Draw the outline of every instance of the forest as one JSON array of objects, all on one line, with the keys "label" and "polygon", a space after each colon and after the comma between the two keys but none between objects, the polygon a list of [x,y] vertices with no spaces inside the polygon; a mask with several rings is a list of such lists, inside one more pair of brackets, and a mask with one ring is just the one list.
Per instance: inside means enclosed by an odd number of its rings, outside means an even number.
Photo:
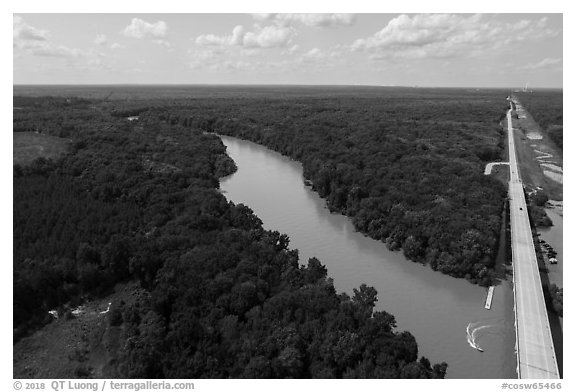
[{"label": "forest", "polygon": [[[230,203],[219,191],[219,178],[236,170],[219,138],[205,133],[204,114],[228,116],[226,109],[247,115],[237,122],[249,125],[264,119],[248,117],[258,114],[260,102],[253,102],[250,110],[238,111],[246,102],[187,100],[169,103],[152,99],[131,102],[71,97],[14,97],[14,132],[37,132],[71,139],[70,153],[59,159],[38,158],[29,165],[14,165],[13,245],[14,337],[15,342],[51,321],[48,311],[56,308],[60,312],[111,292],[118,282],[136,281],[146,293],[139,301],[115,304],[108,316],[110,325],[123,326],[112,378],[444,378],[447,364],[434,364],[418,354],[417,344],[411,333],[397,331],[394,316],[384,311],[374,311],[377,291],[361,283],[350,295],[336,292],[326,269],[318,259],[299,260],[298,251],[290,249],[287,235],[263,229],[261,221],[247,206]],[[308,157],[310,169],[323,172],[309,175],[334,209],[342,210],[350,198],[350,211],[367,203],[382,204],[381,214],[389,206],[370,190],[373,183],[365,176],[353,192],[348,175],[356,174],[362,158],[341,168],[334,160],[321,161]],[[418,257],[426,244],[412,234],[401,244]],[[403,182],[378,188],[378,192],[397,194],[412,181],[406,176]],[[403,215],[417,211],[415,200],[394,207]],[[322,139],[338,138],[327,131],[338,119],[332,119],[318,133]],[[367,166],[375,181],[388,175],[373,165]],[[464,239],[474,243],[482,233],[471,230]],[[353,146],[365,137],[378,139],[378,135],[365,134],[350,139]],[[493,184],[487,180],[487,186],[469,200],[483,197]],[[427,216],[414,214],[413,227]],[[139,114],[139,121],[129,121],[123,116]],[[496,144],[486,149],[488,155],[498,152]],[[277,120],[278,112],[270,111],[268,121]],[[276,139],[288,145],[289,133]],[[437,168],[446,173],[456,170],[451,166]],[[423,157],[413,157],[417,165],[425,164]],[[266,132],[266,125],[257,125],[258,132]],[[303,103],[302,114],[308,113],[307,103]],[[449,210],[452,199],[443,202]],[[457,198],[457,190],[451,189],[452,197]],[[364,217],[367,225],[374,217]],[[350,159],[357,152],[350,148]],[[393,241],[403,238],[399,232]],[[308,149],[302,148],[303,160]]]},{"label": "forest", "polygon": [[490,285],[495,279],[494,267],[506,190],[496,179],[483,175],[485,163],[502,159],[505,137],[500,123],[506,112],[505,92],[488,90],[438,89],[393,89],[377,95],[337,95],[328,97],[306,96],[197,99],[182,105],[154,109],[161,117],[185,126],[242,138],[261,144],[301,162],[305,177],[333,211],[350,217],[358,231],[383,242],[392,250],[401,250],[408,259],[427,264],[435,270],[483,285]]}]

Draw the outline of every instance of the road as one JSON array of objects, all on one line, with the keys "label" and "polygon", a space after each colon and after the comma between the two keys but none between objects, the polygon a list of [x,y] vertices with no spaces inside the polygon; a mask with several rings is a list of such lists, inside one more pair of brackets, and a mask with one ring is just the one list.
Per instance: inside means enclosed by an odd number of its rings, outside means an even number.
[{"label": "road", "polygon": [[508,162],[490,162],[492,163],[487,163],[485,169],[484,174],[486,175],[490,175],[494,166],[499,165],[508,165]]},{"label": "road", "polygon": [[517,341],[518,377],[524,379],[538,379],[559,378],[559,374],[554,349],[542,288],[527,210],[523,187],[518,170],[511,115],[511,110],[507,114],[508,130],[510,181],[509,186],[511,235],[514,276],[514,291]]}]

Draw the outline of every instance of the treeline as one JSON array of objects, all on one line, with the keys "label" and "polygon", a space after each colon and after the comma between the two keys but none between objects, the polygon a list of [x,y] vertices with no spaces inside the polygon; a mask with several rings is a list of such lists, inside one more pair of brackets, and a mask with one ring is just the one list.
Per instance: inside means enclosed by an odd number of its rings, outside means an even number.
[{"label": "treeline", "polygon": [[521,102],[527,109],[534,119],[540,126],[543,131],[547,133],[551,140],[562,150],[563,148],[563,90],[538,90],[531,93],[516,93]]},{"label": "treeline", "polygon": [[501,159],[504,146],[503,130],[499,124],[507,111],[503,92],[466,92],[462,90],[422,90],[418,96],[412,91],[394,90],[388,95],[365,97],[336,96],[328,99],[299,97],[196,100],[179,106],[153,110],[157,115],[193,128],[230,135],[257,142],[303,163],[304,175],[332,210],[348,215],[358,230],[386,243],[391,250],[402,249],[408,259],[429,264],[433,269],[485,285],[491,284],[494,276],[494,263],[501,225],[501,216],[506,190],[498,181],[483,175],[485,163]]},{"label": "treeline", "polygon": [[[69,308],[91,298],[109,293],[117,282],[136,280],[149,293],[137,301],[115,304],[110,313],[110,323],[123,328],[112,377],[165,378],[245,377],[250,378],[280,377],[443,378],[447,364],[431,365],[427,358],[418,358],[417,343],[409,332],[395,332],[395,317],[385,312],[373,312],[378,293],[363,284],[350,296],[336,292],[324,266],[315,258],[301,266],[297,251],[288,249],[289,238],[277,232],[263,230],[261,222],[248,207],[228,202],[218,190],[219,178],[236,170],[219,139],[165,120],[156,112],[140,113],[144,121],[129,122],[113,116],[125,108],[106,109],[110,104],[94,102],[86,106],[66,106],[66,120],[75,125],[69,132],[75,146],[71,154],[55,162],[39,158],[30,166],[14,168],[14,336],[16,340],[49,320],[48,310]],[[62,107],[40,103],[27,112],[23,109],[13,124],[16,129],[24,123],[39,124],[42,132],[57,134],[62,120]]]},{"label": "treeline", "polygon": [[563,288],[558,287],[556,284],[551,284],[548,288],[551,303],[554,310],[560,317],[563,317]]}]

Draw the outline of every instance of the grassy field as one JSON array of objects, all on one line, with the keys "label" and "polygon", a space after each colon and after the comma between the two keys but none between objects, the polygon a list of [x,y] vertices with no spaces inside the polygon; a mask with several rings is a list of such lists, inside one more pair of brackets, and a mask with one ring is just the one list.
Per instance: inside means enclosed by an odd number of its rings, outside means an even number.
[{"label": "grassy field", "polygon": [[15,132],[13,135],[13,164],[26,165],[30,164],[36,159],[40,157],[49,158],[54,158],[67,152],[69,147],[69,140],[52,136],[40,134],[32,132]]},{"label": "grassy field", "polygon": [[106,375],[118,376],[113,364],[120,346],[118,340],[124,330],[122,326],[114,326],[110,324],[109,313],[101,313],[106,310],[109,303],[115,306],[122,302],[133,304],[143,291],[134,284],[118,285],[114,293],[106,297],[84,303],[78,314],[72,316],[70,310],[40,330],[16,343],[14,347],[13,374],[15,378],[101,378]]},{"label": "grassy field", "polygon": [[[517,154],[518,162],[522,179],[529,188],[542,187],[552,200],[563,200],[563,185],[561,181],[556,181],[552,178],[544,173],[545,166],[540,166],[544,162],[550,163],[558,167],[563,167],[562,153],[559,149],[552,141],[547,133],[542,130],[528,112],[526,118],[520,119],[513,119],[513,126],[521,131],[515,133]],[[526,135],[534,132],[542,134],[542,139],[529,139]],[[537,158],[545,156],[549,157],[539,161]]]},{"label": "grassy field", "polygon": [[492,176],[500,181],[504,186],[508,186],[508,184],[510,177],[509,166],[507,165],[497,165],[493,167],[491,175]]}]

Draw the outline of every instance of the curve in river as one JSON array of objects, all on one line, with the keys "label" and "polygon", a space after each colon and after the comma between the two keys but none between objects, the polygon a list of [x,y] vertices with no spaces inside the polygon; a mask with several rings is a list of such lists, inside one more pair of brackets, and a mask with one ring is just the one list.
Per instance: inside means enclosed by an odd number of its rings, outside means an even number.
[{"label": "curve in river", "polygon": [[[356,231],[347,217],[329,212],[323,199],[303,184],[301,164],[257,144],[226,136],[221,136],[228,153],[238,166],[237,172],[221,180],[221,189],[229,200],[249,206],[262,221],[265,228],[289,234],[291,247],[299,250],[301,264],[306,264],[309,257],[316,256],[327,266],[329,276],[333,278],[336,289],[352,294],[352,289],[365,282],[378,290],[377,309],[387,311],[396,317],[398,330],[409,330],[415,337],[419,347],[419,354],[427,357],[433,363],[444,361],[449,364],[447,378],[516,378],[515,334],[513,314],[513,296],[510,282],[505,281],[495,289],[491,311],[484,309],[487,289],[473,285],[462,279],[455,279],[432,270],[428,267],[406,260],[401,253],[389,251],[383,243],[369,238]],[[473,347],[482,347],[482,353]]]}]

